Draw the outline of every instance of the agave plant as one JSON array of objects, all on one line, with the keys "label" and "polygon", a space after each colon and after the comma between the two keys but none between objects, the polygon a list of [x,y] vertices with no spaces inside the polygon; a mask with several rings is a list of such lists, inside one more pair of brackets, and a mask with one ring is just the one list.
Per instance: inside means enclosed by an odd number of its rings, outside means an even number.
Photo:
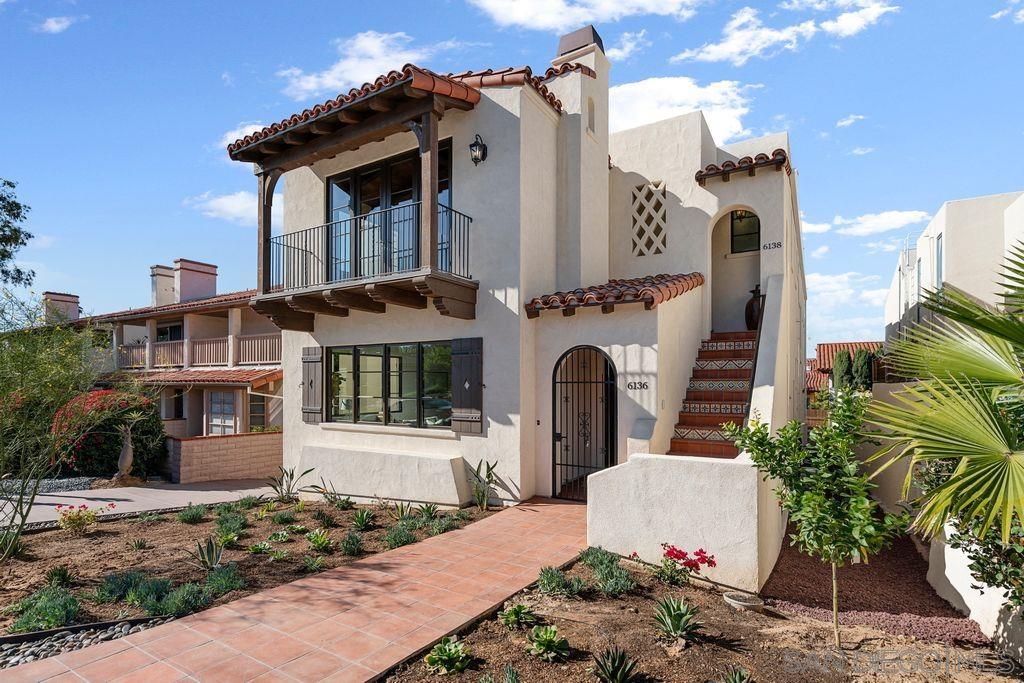
[{"label": "agave plant", "polygon": [[898,375],[921,380],[894,394],[895,403],[874,402],[868,412],[866,421],[884,430],[875,436],[888,444],[872,458],[886,461],[878,472],[905,458],[911,461],[903,492],[907,498],[917,467],[943,461],[949,464],[951,472],[940,485],[928,489],[916,501],[919,510],[912,526],[930,536],[939,532],[947,521],[956,520],[982,537],[990,528],[999,527],[1004,542],[1008,542],[1012,525],[1024,523],[1024,432],[1019,426],[1024,406],[1024,243],[1012,248],[1002,273],[1002,309],[988,306],[951,287],[927,293],[923,304],[941,317],[932,322],[911,328],[887,355],[887,363]]},{"label": "agave plant", "polygon": [[531,646],[528,653],[546,662],[551,662],[567,659],[570,653],[568,639],[559,636],[557,626],[535,626],[526,636]]},{"label": "agave plant", "polygon": [[212,538],[208,538],[205,543],[197,542],[195,552],[187,551],[188,556],[192,558],[191,564],[207,571],[210,571],[221,566],[223,547]]},{"label": "agave plant", "polygon": [[600,656],[594,655],[594,666],[591,671],[596,678],[603,683],[634,683],[643,679],[636,669],[638,662],[625,651],[617,647],[605,649]]},{"label": "agave plant", "polygon": [[695,640],[702,628],[702,623],[695,619],[699,611],[697,607],[685,604],[681,599],[666,597],[658,602],[655,611],[654,621],[658,629],[667,637],[673,639],[680,639],[687,642]]},{"label": "agave plant", "polygon": [[290,468],[286,469],[280,466],[280,476],[270,477],[267,481],[267,485],[274,491],[274,500],[283,503],[289,503],[297,500],[300,490],[299,481],[312,472],[316,468],[311,468],[297,475],[295,468]]}]

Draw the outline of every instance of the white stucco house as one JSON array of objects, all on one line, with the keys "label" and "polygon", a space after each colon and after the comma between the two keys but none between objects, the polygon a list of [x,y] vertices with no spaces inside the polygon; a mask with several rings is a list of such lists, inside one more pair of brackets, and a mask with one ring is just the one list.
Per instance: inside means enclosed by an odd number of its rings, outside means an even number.
[{"label": "white stucco house", "polygon": [[[527,67],[440,75],[411,64],[230,144],[231,159],[254,164],[259,190],[259,278],[251,306],[283,328],[284,465],[313,468],[345,495],[462,505],[471,500],[471,470],[483,461],[496,465],[497,498],[508,505],[538,495],[588,501],[591,543],[658,560],[661,540],[718,554],[717,580],[755,590],[766,580],[780,547],[784,523],[769,487],[718,428],[753,413],[777,426],[804,413],[805,294],[796,181],[785,133],[720,146],[700,111],[609,135],[609,63],[597,32],[590,26],[562,38],[551,68],[537,75]],[[271,204],[279,184],[283,185],[283,226],[271,226]]]}]

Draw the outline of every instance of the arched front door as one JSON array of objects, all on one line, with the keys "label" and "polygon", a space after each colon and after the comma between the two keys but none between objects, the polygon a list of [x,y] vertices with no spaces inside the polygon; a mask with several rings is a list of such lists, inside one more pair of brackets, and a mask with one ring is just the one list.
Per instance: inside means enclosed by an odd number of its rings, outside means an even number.
[{"label": "arched front door", "polygon": [[600,349],[588,346],[580,346],[569,350],[558,360],[553,373],[553,461],[552,496],[585,502],[587,489],[586,480],[588,475],[615,464],[616,424],[616,383],[614,365]]}]

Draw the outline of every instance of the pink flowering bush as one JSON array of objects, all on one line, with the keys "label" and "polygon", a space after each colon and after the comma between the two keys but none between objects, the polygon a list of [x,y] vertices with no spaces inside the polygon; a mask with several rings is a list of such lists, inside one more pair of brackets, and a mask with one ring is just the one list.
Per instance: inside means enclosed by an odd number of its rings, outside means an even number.
[{"label": "pink flowering bush", "polygon": [[75,505],[56,505],[55,508],[58,514],[58,526],[62,529],[76,535],[82,535],[88,532],[96,525],[99,515],[116,508],[113,502],[103,506],[92,508],[85,504]]},{"label": "pink flowering bush", "polygon": [[[651,574],[658,580],[669,585],[677,586],[687,584],[693,575],[699,575],[704,567],[713,568],[718,566],[714,555],[709,555],[702,547],[691,553],[668,543],[662,543],[663,555],[660,565],[655,566]],[[629,557],[635,561],[641,561],[637,552],[634,551]]]}]

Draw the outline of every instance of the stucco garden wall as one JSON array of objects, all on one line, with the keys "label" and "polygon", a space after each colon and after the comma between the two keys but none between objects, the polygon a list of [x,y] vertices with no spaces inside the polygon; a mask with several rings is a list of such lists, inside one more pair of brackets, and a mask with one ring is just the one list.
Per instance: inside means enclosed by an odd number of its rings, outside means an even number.
[{"label": "stucco garden wall", "polygon": [[173,482],[183,484],[210,481],[238,479],[264,479],[278,473],[282,463],[282,432],[250,433],[222,436],[195,437],[183,439],[168,438],[169,464]]}]

